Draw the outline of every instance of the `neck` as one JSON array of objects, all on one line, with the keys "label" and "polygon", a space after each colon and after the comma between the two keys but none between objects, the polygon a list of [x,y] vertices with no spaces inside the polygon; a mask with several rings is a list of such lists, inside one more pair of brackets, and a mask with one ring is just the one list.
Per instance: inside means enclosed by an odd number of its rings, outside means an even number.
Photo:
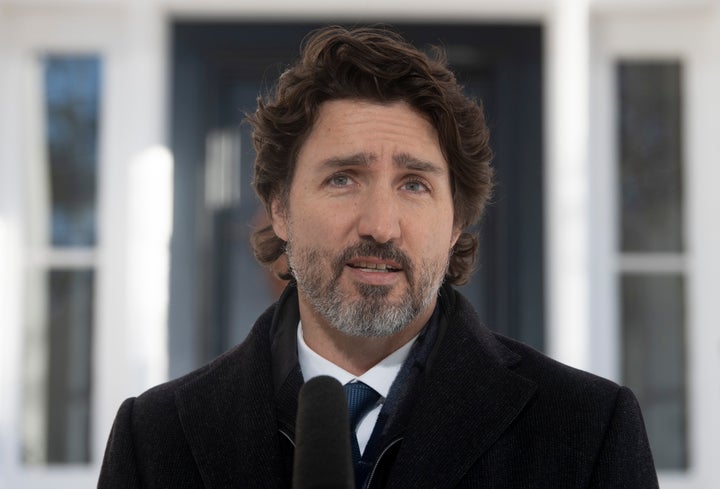
[{"label": "neck", "polygon": [[435,306],[435,301],[424,311],[397,334],[385,337],[365,337],[351,336],[341,332],[330,325],[321,317],[300,297],[299,299],[300,315],[303,327],[303,337],[306,344],[315,352],[336,365],[356,376],[360,376],[385,358],[404,345],[420,332],[431,316]]}]

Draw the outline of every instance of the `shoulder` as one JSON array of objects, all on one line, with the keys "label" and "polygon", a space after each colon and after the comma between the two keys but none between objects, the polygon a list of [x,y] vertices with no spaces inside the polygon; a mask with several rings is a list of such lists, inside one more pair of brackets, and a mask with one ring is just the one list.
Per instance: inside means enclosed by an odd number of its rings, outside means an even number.
[{"label": "shoulder", "polygon": [[270,371],[270,325],[273,311],[271,307],[258,320],[245,340],[208,363],[184,375],[151,388],[135,398],[133,405],[134,419],[144,418],[149,423],[153,423],[153,418],[166,416],[169,411],[175,411],[179,396],[192,395],[200,396],[205,395],[213,396],[219,393],[226,392],[230,384],[243,384],[243,379],[254,376],[258,370]]},{"label": "shoulder", "polygon": [[461,294],[455,292],[452,317],[456,333],[463,335],[465,339],[461,348],[479,348],[492,362],[521,379],[534,385],[535,391],[525,410],[528,420],[539,427],[559,429],[558,435],[591,430],[598,436],[609,426],[614,414],[625,415],[642,424],[639,408],[632,392],[612,381],[591,373],[566,365],[523,343],[491,331],[482,324],[474,309]]},{"label": "shoulder", "polygon": [[642,413],[634,393],[628,388],[596,375],[562,364],[523,344],[495,334],[499,342],[518,355],[520,359],[514,367],[516,373],[534,382],[537,386],[535,398],[529,403],[525,423],[537,439],[543,436],[555,446],[593,461],[592,479],[600,487],[657,487],[657,480]]},{"label": "shoulder", "polygon": [[454,373],[464,376],[464,385],[485,383],[491,386],[477,402],[483,403],[485,413],[489,402],[507,406],[508,393],[515,392],[512,386],[524,386],[526,394],[505,430],[478,465],[478,474],[485,475],[484,470],[504,464],[523,468],[528,478],[551,475],[545,487],[564,487],[570,479],[587,481],[589,487],[599,487],[607,481],[615,481],[606,487],[657,487],[651,455],[639,406],[634,395],[629,389],[602,377],[564,364],[527,345],[491,331],[483,325],[471,305],[459,293],[446,302],[450,323],[445,337],[446,351],[452,351]]},{"label": "shoulder", "polygon": [[455,291],[451,305],[454,326],[464,330],[466,335],[475,339],[469,344],[476,344],[498,362],[516,374],[536,384],[540,395],[545,392],[558,402],[575,401],[583,404],[583,399],[612,401],[620,392],[621,387],[616,383],[588,372],[564,364],[521,342],[491,331],[485,327],[472,306],[459,292]]},{"label": "shoulder", "polygon": [[139,460],[149,460],[168,455],[167,450],[183,452],[180,448],[186,445],[184,429],[188,422],[197,423],[209,409],[221,409],[236,402],[245,402],[258,397],[263,388],[261,384],[263,380],[258,372],[270,370],[265,357],[269,357],[268,322],[260,318],[245,341],[231,349],[211,362],[187,374],[151,388],[136,397],[127,399],[118,410],[108,448],[120,446],[122,440],[132,440]]},{"label": "shoulder", "polygon": [[[609,458],[608,466],[619,467],[623,462],[621,454],[630,451],[634,453],[633,458],[638,464],[637,470],[642,469],[651,475],[653,466],[642,414],[636,398],[631,390],[612,381],[591,373],[565,365],[526,345],[498,334],[493,334],[499,344],[515,354],[519,360],[509,368],[516,374],[536,384],[536,391],[518,422],[530,434],[530,439],[541,440],[572,458],[577,456],[581,460],[598,460],[603,457]],[[626,473],[633,473],[634,469],[628,467]]]},{"label": "shoulder", "polygon": [[516,355],[518,360],[510,367],[515,373],[534,382],[538,387],[538,396],[551,406],[572,406],[578,412],[596,412],[600,409],[612,409],[622,390],[621,386],[612,381],[591,373],[567,365],[555,360],[527,345],[493,332],[494,338],[504,347]]}]

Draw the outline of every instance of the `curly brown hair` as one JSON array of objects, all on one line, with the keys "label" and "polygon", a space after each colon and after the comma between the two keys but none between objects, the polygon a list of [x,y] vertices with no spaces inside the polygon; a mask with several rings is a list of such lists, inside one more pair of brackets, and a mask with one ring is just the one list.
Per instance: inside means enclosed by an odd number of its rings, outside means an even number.
[{"label": "curly brown hair", "polygon": [[[492,186],[491,150],[489,144],[489,132],[483,114],[481,103],[465,96],[453,73],[448,68],[444,51],[436,46],[428,56],[390,29],[373,27],[346,28],[333,26],[316,30],[304,41],[300,60],[280,76],[274,94],[258,98],[258,110],[247,117],[253,128],[253,142],[256,153],[254,172],[254,188],[269,215],[273,201],[277,199],[281,206],[286,205],[298,155],[315,122],[321,104],[329,100],[356,99],[382,103],[403,101],[428,119],[437,131],[442,152],[449,165],[456,227],[465,230],[479,220],[490,195]],[[464,230],[453,249],[445,279],[447,283],[459,285],[468,282],[478,251],[478,237]],[[271,226],[266,226],[253,232],[252,244],[256,258],[262,264],[273,265],[284,253],[286,243],[275,234]],[[286,269],[277,273],[284,279],[292,278],[290,271]]]}]

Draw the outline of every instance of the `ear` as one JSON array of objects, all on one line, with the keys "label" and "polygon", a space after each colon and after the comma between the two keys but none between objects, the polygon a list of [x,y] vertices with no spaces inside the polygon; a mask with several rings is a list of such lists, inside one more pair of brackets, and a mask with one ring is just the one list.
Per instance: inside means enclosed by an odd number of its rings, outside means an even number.
[{"label": "ear", "polygon": [[454,227],[452,232],[451,239],[450,248],[452,249],[455,245],[457,241],[462,233],[462,229],[458,227]]},{"label": "ear", "polygon": [[273,230],[278,237],[287,242],[288,235],[287,230],[287,222],[286,211],[277,198],[274,198],[271,204],[271,215],[270,217]]}]

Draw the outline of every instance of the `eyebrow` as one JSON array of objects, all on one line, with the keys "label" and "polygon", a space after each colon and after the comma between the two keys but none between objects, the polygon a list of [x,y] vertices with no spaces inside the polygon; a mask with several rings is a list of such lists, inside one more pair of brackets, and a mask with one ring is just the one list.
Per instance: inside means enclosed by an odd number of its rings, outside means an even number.
[{"label": "eyebrow", "polygon": [[[393,156],[393,163],[396,168],[402,168],[421,172],[437,174],[441,175],[447,173],[444,168],[435,163],[417,158],[407,153],[399,153]],[[372,153],[361,152],[347,156],[332,157],[322,161],[321,167],[328,168],[339,168],[351,166],[356,166],[367,167],[377,160],[377,156]]]},{"label": "eyebrow", "polygon": [[339,156],[326,159],[321,162],[321,168],[339,168],[351,166],[368,166],[377,159],[375,155],[362,152],[347,156]]},{"label": "eyebrow", "polygon": [[442,167],[435,163],[417,158],[407,153],[400,153],[395,155],[393,159],[396,167],[409,169],[411,170],[442,175],[447,171]]}]

